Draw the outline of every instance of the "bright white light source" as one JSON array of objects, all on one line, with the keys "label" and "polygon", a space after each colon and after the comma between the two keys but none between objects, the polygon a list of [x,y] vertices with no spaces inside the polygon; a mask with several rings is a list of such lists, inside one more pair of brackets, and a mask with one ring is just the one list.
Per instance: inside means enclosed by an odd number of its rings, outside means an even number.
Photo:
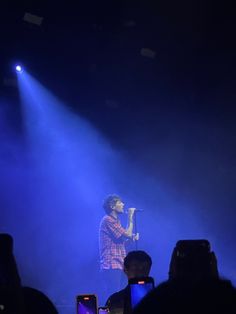
[{"label": "bright white light source", "polygon": [[15,68],[18,73],[22,73],[23,72],[23,68],[19,65],[18,64]]}]

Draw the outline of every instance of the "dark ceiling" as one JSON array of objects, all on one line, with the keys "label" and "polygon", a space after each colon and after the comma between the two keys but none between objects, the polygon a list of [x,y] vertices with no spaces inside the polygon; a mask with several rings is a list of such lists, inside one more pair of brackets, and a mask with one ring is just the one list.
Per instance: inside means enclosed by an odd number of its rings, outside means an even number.
[{"label": "dark ceiling", "polygon": [[[226,124],[234,112],[235,90],[235,18],[233,9],[227,2],[201,1],[151,1],[143,0],[137,1],[129,0],[109,1],[105,0],[67,1],[29,1],[1,1],[1,92],[13,95],[13,89],[3,85],[3,79],[12,76],[12,65],[18,60],[46,86],[76,110],[88,117],[102,128],[113,123],[114,119],[123,125],[125,132],[132,123],[147,127],[162,122],[156,120],[157,116],[180,118],[180,124],[187,118],[199,117],[204,120],[224,115]],[[41,27],[23,21],[25,11],[44,18]],[[142,48],[147,48],[155,52],[154,59],[140,54]]]}]

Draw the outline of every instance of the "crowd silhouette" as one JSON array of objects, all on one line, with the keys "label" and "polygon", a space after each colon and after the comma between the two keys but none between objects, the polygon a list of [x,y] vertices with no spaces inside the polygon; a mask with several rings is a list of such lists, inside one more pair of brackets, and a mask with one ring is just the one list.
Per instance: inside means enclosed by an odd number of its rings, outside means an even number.
[{"label": "crowd silhouette", "polygon": [[[123,290],[115,291],[111,296],[107,296],[106,309],[109,312],[115,314],[147,314],[151,313],[158,314],[171,314],[175,313],[190,314],[236,314],[236,290],[231,281],[220,278],[217,266],[217,259],[214,253],[210,249],[210,243],[206,240],[187,240],[183,241],[178,241],[173,251],[170,262],[168,280],[160,284],[145,296],[134,309],[131,308],[129,283]],[[11,314],[55,314],[59,313],[55,306],[45,294],[38,290],[28,287],[22,286],[15,259],[13,252],[13,238],[8,234],[0,234],[0,313]],[[130,251],[125,258],[124,263],[124,272],[129,282],[130,279],[148,277],[152,266],[152,259],[145,251]]]},{"label": "crowd silhouette", "polygon": [[8,234],[0,234],[0,313],[7,314],[57,314],[58,312],[56,308],[50,300],[45,294],[40,291],[30,287],[26,287],[22,286],[20,277],[15,259],[13,252],[13,238]]}]

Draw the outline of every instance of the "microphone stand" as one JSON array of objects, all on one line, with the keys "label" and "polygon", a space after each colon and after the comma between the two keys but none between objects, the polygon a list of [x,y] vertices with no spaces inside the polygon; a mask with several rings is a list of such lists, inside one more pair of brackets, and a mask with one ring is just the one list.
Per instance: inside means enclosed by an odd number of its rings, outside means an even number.
[{"label": "microphone stand", "polygon": [[[135,212],[134,217],[134,230],[135,236],[137,233],[137,229],[138,231],[137,226],[137,215]],[[137,252],[138,248],[138,242],[139,241],[135,240],[135,249]]]}]

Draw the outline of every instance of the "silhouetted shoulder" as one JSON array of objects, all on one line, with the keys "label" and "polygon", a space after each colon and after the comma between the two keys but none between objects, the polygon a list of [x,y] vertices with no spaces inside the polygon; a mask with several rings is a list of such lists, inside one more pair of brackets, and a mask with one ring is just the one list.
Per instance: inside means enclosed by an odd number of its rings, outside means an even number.
[{"label": "silhouetted shoulder", "polygon": [[38,314],[58,314],[58,311],[50,300],[45,294],[40,291],[33,288],[27,287],[23,287],[22,289],[25,307],[26,309],[26,314],[33,314],[31,313]]},{"label": "silhouetted shoulder", "polygon": [[113,308],[119,308],[124,306],[124,299],[126,291],[125,289],[121,290],[120,291],[113,294],[109,297],[106,303],[106,307],[107,305],[110,309],[111,310]]},{"label": "silhouetted shoulder", "polygon": [[181,313],[183,314],[192,313],[211,314],[209,313],[220,314],[236,314],[236,290],[233,286],[230,281],[224,280],[205,280],[197,282],[172,280],[174,281],[167,281],[161,284],[157,287],[144,298],[137,307],[134,312],[134,314],[140,314],[153,313],[164,314]]}]

